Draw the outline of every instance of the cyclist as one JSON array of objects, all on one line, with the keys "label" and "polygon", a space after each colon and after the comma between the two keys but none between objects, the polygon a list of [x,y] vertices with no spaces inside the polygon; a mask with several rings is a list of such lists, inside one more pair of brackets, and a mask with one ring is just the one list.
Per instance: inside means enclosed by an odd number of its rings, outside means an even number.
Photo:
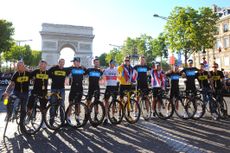
[{"label": "cyclist", "polygon": [[[212,116],[213,119],[216,120],[217,120],[218,116],[216,113],[216,107],[215,102],[211,100],[212,97],[211,92],[211,88],[209,83],[210,81],[210,76],[208,72],[206,71],[205,70],[205,65],[202,63],[200,63],[200,69],[196,74],[196,78],[198,79],[200,87],[202,90],[203,99],[205,103],[208,101],[209,101],[210,109]],[[197,112],[199,113],[195,115],[200,115],[198,114],[202,112]]]},{"label": "cyclist", "polygon": [[[149,70],[150,72],[150,68],[147,66],[146,61],[144,56],[142,56],[139,58],[140,64],[135,66],[134,67],[134,68],[137,72],[138,73],[137,76],[137,89],[141,90],[145,96],[147,98],[148,92],[148,75],[147,77]],[[149,110],[149,106],[145,106],[147,107],[147,110]],[[137,97],[137,101],[139,101],[139,97]],[[149,99],[147,99],[145,99],[147,100]]]},{"label": "cyclist", "polygon": [[[47,100],[46,96],[47,94],[48,79],[49,79],[48,71],[46,70],[47,64],[47,62],[46,61],[42,59],[39,63],[39,69],[37,69],[31,72],[31,76],[33,80],[34,78],[34,83],[33,88],[30,95],[27,107],[28,107],[28,113],[27,111],[28,116],[31,116],[32,112],[32,107],[33,109],[35,99],[35,95],[37,95],[41,97],[39,100],[40,102],[41,111],[44,112],[46,108]],[[43,123],[42,128],[46,128],[46,127],[43,121]],[[26,120],[26,122],[27,124],[30,118],[30,117]]]},{"label": "cyclist", "polygon": [[191,59],[188,60],[189,66],[188,68],[184,68],[181,72],[182,76],[185,76],[187,80],[185,82],[186,87],[186,91],[192,91],[190,92],[195,93],[196,91],[195,81],[196,77],[196,72],[199,70],[195,67],[193,67],[193,60]]},{"label": "cyclist", "polygon": [[[65,67],[64,69],[65,61],[64,59],[59,59],[58,61],[58,65],[52,67],[48,70],[49,74],[50,77],[52,81],[51,86],[51,93],[57,92],[55,93],[60,93],[60,94],[62,98],[62,105],[65,109],[65,103],[64,105],[65,99],[65,79],[67,75],[68,77],[67,70]],[[51,121],[51,125],[52,123],[54,121]],[[53,103],[53,101],[50,102]]]},{"label": "cyclist", "polygon": [[[114,60],[110,60],[109,66],[103,73],[104,78],[105,76],[106,84],[106,88],[104,97],[105,101],[105,108],[106,112],[105,117],[106,119],[104,120],[104,124],[107,124],[108,122],[108,109],[109,105],[108,101],[110,97],[113,92],[117,93],[118,89],[118,83],[117,78],[118,72],[116,67],[115,66],[115,62]],[[113,117],[112,118],[113,120],[117,120]]]},{"label": "cyclist", "polygon": [[[127,55],[124,59],[124,64],[120,65],[118,68],[118,80],[120,85],[119,88],[119,89],[120,98],[121,102],[124,96],[124,91],[131,91],[132,89],[132,83],[136,81],[135,80],[133,73],[134,69],[133,68],[130,64],[130,57],[128,56]],[[128,117],[132,118],[129,115],[128,113]]]},{"label": "cyclist", "polygon": [[[152,110],[155,110],[156,101],[156,97],[158,97],[161,91],[161,90],[165,90],[165,75],[161,68],[161,66],[159,62],[156,62],[155,65],[156,68],[152,67],[150,74],[151,74],[151,83],[153,95],[152,108]],[[153,111],[153,117],[157,116],[156,115],[155,111],[154,113]],[[160,107],[160,103],[158,103],[159,104],[158,106],[158,110]]]},{"label": "cyclist", "polygon": [[[223,97],[222,93],[223,89],[225,86],[224,79],[224,75],[222,71],[218,70],[218,64],[216,63],[214,63],[212,67],[213,69],[214,70],[210,72],[211,78],[211,85],[214,92],[214,95],[217,101],[218,102],[222,104],[223,106]],[[225,110],[221,110],[224,111],[224,114],[227,115],[227,111]]]},{"label": "cyclist", "polygon": [[[94,68],[88,68],[86,72],[87,76],[88,74],[89,80],[88,92],[87,99],[87,105],[89,106],[91,102],[91,100],[93,96],[95,91],[97,91],[99,94],[97,98],[100,98],[100,90],[99,81],[103,73],[103,72],[100,68],[100,63],[98,58],[96,58],[93,60]],[[95,120],[97,120],[97,116],[95,116]]]},{"label": "cyclist", "polygon": [[179,67],[177,64],[175,64],[170,71],[166,73],[166,76],[170,78],[170,99],[172,102],[173,98],[178,98],[179,96],[179,80],[180,76]]},{"label": "cyclist", "polygon": [[22,61],[18,61],[17,64],[17,70],[13,75],[10,82],[5,91],[3,94],[4,98],[8,97],[12,90],[13,88],[13,94],[19,98],[20,100],[21,107],[20,124],[20,126],[26,114],[26,108],[28,97],[29,88],[30,82],[30,74],[25,68],[24,62]]},{"label": "cyclist", "polygon": [[[82,66],[81,65],[80,57],[74,57],[72,61],[73,62],[73,66],[70,67],[69,70],[68,70],[72,78],[71,81],[71,86],[69,96],[69,104],[71,104],[76,96],[78,96],[76,100],[76,102],[80,102],[82,98],[83,92],[83,83],[82,83],[84,75],[86,74],[86,68]],[[67,122],[71,123],[70,122],[69,115],[70,117],[71,110],[70,110],[67,115]],[[79,116],[77,116],[77,122],[79,122]]]}]

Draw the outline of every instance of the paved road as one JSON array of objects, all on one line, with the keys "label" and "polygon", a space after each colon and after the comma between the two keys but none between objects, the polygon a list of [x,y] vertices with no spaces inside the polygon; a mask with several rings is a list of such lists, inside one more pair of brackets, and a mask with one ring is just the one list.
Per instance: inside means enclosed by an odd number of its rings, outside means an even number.
[{"label": "paved road", "polygon": [[161,153],[178,152],[198,153],[201,152],[211,152],[230,153],[230,119],[217,121],[211,120],[209,116],[197,121],[193,120],[182,120],[176,117],[166,121],[158,119],[155,119],[148,122],[141,119],[137,124],[131,125],[126,122],[124,122],[120,125],[115,126],[109,125],[96,128],[90,127],[88,123],[86,127],[77,130],[69,127],[64,127],[56,132],[46,129],[41,130],[39,133],[32,137],[26,136],[18,132],[17,127],[15,123],[10,123],[7,132],[8,138],[5,139],[6,143],[4,145],[2,135],[4,128],[4,118],[5,114],[2,108],[2,102],[0,108],[0,132],[0,152],[42,152],[85,152],[94,152],[98,153],[103,152],[122,152],[126,153],[139,152],[157,152]]}]

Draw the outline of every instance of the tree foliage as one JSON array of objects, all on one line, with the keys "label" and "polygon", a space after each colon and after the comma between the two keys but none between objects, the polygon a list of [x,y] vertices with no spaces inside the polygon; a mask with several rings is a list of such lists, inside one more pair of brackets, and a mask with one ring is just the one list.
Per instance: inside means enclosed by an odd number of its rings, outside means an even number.
[{"label": "tree foliage", "polygon": [[162,51],[163,53],[163,57],[167,58],[168,54],[165,37],[163,34],[160,34],[158,38],[154,39],[152,37],[145,34],[133,39],[129,37],[126,40],[121,50],[124,56],[129,55],[139,55],[137,56],[144,55],[146,58],[146,62],[149,63],[154,60],[158,57],[162,56]]},{"label": "tree foliage", "polygon": [[37,65],[41,58],[41,52],[37,51],[32,51],[29,45],[21,46],[17,46],[15,43],[10,49],[9,51],[3,53],[3,57],[5,60],[6,61],[15,62],[22,59],[26,65],[33,66],[37,66]]},{"label": "tree foliage", "polygon": [[104,53],[99,56],[100,65],[102,66],[106,66],[106,62],[105,58],[106,60],[106,55],[108,54]]},{"label": "tree foliage", "polygon": [[13,38],[12,37],[14,34],[14,30],[13,25],[12,23],[5,20],[0,20],[0,53],[5,51],[9,50],[9,49],[11,46],[13,42]]},{"label": "tree foliage", "polygon": [[157,38],[152,41],[152,47],[153,49],[152,56],[155,58],[159,56],[166,58],[168,58],[168,50],[166,40],[166,36],[162,33],[160,33],[160,34]]},{"label": "tree foliage", "polygon": [[31,60],[32,58],[30,65],[31,66],[35,67],[35,65],[36,67],[41,59],[42,52],[41,51],[33,50],[32,49],[31,55],[32,53],[32,57]]},{"label": "tree foliage", "polygon": [[[106,55],[105,60],[107,64],[108,64],[111,59],[112,59],[116,60],[117,64],[121,64],[123,62],[123,58],[128,55],[131,56],[131,61],[132,59],[132,58],[136,58],[136,61],[139,56],[144,55],[147,63],[150,63],[158,57],[168,58],[168,52],[166,40],[164,33],[160,34],[158,38],[154,39],[152,37],[145,34],[135,38],[131,38],[129,37],[125,40],[123,45],[122,47],[114,48],[108,53]],[[105,53],[100,56],[102,61],[103,61],[104,55]]]},{"label": "tree foliage", "polygon": [[166,23],[165,29],[165,33],[167,36],[167,40],[170,46],[170,47],[173,51],[177,51],[182,50],[182,54],[184,54],[185,58],[185,63],[187,63],[187,60],[190,54],[191,55],[195,50],[195,52],[200,51],[205,48],[209,48],[213,46],[214,40],[214,34],[216,30],[215,24],[218,19],[217,15],[209,8],[207,7],[200,8],[199,10],[196,10],[190,7],[175,7],[168,18],[167,25]]},{"label": "tree foliage", "polygon": [[122,51],[120,49],[114,48],[107,54],[105,59],[107,64],[109,63],[111,59],[115,60],[117,64],[121,64],[123,60],[123,56],[124,58]]}]

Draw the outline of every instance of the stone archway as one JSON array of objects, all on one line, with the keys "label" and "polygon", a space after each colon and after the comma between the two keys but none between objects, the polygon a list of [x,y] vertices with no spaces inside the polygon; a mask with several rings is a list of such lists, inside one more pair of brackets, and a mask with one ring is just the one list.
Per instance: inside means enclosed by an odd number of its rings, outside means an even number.
[{"label": "stone archway", "polygon": [[91,27],[78,26],[68,25],[55,24],[43,23],[42,26],[42,31],[40,31],[40,33],[42,40],[42,58],[46,60],[47,61],[49,66],[56,65],[60,55],[60,51],[64,48],[67,47],[71,48],[75,52],[75,56],[77,56],[81,58],[81,64],[87,67],[91,66],[92,54],[92,45],[94,37],[93,32],[93,28]]}]

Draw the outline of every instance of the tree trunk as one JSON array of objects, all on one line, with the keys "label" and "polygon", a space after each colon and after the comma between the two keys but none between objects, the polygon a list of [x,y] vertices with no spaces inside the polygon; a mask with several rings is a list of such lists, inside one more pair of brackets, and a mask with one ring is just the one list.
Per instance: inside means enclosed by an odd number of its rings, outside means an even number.
[{"label": "tree trunk", "polygon": [[188,56],[187,58],[188,51],[186,50],[184,51],[185,59],[185,67],[189,66],[187,64]]}]

